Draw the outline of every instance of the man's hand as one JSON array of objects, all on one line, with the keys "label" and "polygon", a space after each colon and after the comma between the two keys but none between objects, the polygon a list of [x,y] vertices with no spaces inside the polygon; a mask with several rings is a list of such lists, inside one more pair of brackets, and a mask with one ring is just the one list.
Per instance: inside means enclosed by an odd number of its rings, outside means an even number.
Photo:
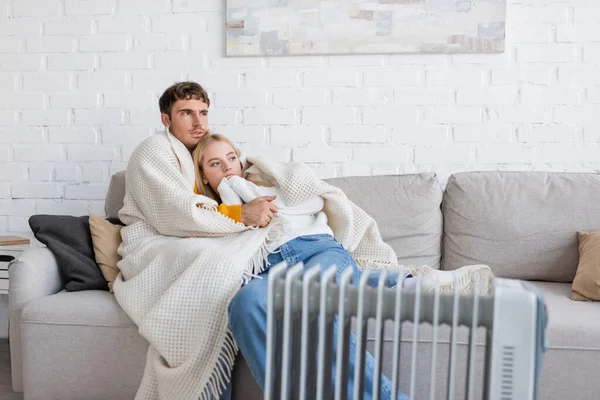
[{"label": "man's hand", "polygon": [[277,207],[271,203],[277,197],[273,196],[265,196],[257,198],[254,200],[241,206],[241,217],[242,221],[246,226],[263,227],[267,226],[270,222],[275,212],[277,212]]}]

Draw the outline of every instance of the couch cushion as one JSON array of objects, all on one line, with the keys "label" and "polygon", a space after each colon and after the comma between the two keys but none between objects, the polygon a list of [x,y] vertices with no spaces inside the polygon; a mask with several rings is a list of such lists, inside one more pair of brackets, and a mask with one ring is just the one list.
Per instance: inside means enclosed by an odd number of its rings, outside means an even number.
[{"label": "couch cushion", "polygon": [[121,171],[114,174],[111,178],[105,202],[105,206],[106,218],[118,218],[118,214],[119,210],[123,207],[123,203],[125,194],[125,171]]},{"label": "couch cushion", "polygon": [[443,210],[444,217],[443,268],[447,270],[470,264],[489,264],[497,276],[510,278],[562,282],[572,282],[578,263],[578,252],[577,231],[600,231],[600,175],[587,173],[499,172],[471,172],[452,175],[444,193]]},{"label": "couch cushion", "polygon": [[435,268],[439,268],[441,252],[440,246],[442,231],[442,217],[440,207],[443,193],[433,173],[361,177],[349,177],[329,179],[327,182],[342,189],[348,197],[352,201],[374,218],[377,223],[384,241],[390,245],[396,253],[400,264],[409,265],[429,265]]},{"label": "couch cushion", "polygon": [[571,299],[581,301],[587,301],[600,300],[600,232],[594,232],[590,233],[582,232],[578,232],[579,252],[579,262],[576,274],[572,286],[572,290]]}]

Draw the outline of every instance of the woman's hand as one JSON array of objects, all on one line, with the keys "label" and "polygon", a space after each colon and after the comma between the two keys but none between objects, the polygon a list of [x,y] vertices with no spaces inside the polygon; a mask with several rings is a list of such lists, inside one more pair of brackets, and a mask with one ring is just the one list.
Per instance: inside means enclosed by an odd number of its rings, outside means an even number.
[{"label": "woman's hand", "polygon": [[267,226],[270,222],[275,212],[277,212],[277,207],[271,203],[277,196],[263,196],[241,206],[241,217],[242,221],[246,226],[263,227]]}]

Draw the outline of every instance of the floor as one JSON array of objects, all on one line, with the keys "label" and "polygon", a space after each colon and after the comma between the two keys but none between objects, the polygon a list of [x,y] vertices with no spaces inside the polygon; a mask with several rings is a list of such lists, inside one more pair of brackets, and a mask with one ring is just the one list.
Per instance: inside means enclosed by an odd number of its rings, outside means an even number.
[{"label": "floor", "polygon": [[24,396],[20,393],[18,394],[13,392],[11,382],[11,377],[10,354],[8,340],[4,338],[0,340],[0,400],[22,400]]}]

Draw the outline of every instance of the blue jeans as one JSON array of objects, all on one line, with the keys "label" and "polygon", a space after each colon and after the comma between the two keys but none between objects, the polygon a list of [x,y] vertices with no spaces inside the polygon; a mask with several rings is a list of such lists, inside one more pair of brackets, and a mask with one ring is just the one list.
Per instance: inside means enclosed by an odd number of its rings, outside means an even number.
[{"label": "blue jeans", "polygon": [[[269,267],[260,275],[263,279],[254,279],[240,289],[229,304],[229,327],[239,348],[259,386],[264,390],[266,366],[267,291]],[[305,271],[319,264],[323,270],[335,265],[337,269],[336,280],[339,284],[340,273],[350,267],[354,273],[353,282],[358,283],[361,274],[355,262],[347,251],[331,235],[311,235],[296,238],[282,245],[276,253],[271,254],[267,259],[271,267],[285,260],[290,267],[300,262],[304,263]],[[374,369],[374,358],[367,352],[365,356],[365,367],[364,400],[371,400]],[[349,343],[349,370],[348,393],[350,399],[353,393],[356,343],[355,335],[351,333]],[[391,380],[382,375],[381,380],[380,397],[385,400],[390,399],[392,388]],[[398,281],[398,274],[388,273],[387,286],[394,287]],[[376,270],[370,270],[371,274],[370,285],[377,286],[380,272]],[[334,324],[334,353],[337,346],[337,318]],[[229,399],[231,395],[231,383],[226,392],[221,396],[222,400]],[[398,394],[398,400],[404,400],[409,399],[403,394]],[[331,375],[335,380],[335,372]]]}]

